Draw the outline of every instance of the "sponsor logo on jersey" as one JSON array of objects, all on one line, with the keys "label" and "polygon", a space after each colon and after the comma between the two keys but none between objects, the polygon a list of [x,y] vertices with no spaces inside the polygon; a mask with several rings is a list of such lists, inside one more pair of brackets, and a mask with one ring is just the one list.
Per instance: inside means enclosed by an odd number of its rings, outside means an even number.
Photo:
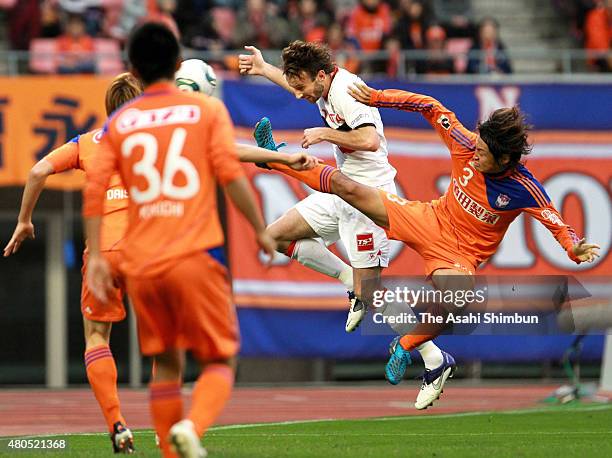
[{"label": "sponsor logo on jersey", "polygon": [[142,110],[135,108],[128,109],[120,114],[116,122],[117,130],[123,134],[134,130],[176,124],[192,124],[199,121],[201,115],[199,106],[195,105],[177,105],[147,110]]},{"label": "sponsor logo on jersey", "polygon": [[456,200],[464,210],[478,220],[486,224],[495,225],[500,218],[500,216],[489,211],[464,192],[458,185],[456,179],[453,179],[453,193]]},{"label": "sponsor logo on jersey", "polygon": [[368,251],[372,251],[374,248],[374,242],[373,233],[366,233],[362,234],[356,234],[357,250],[359,252]]},{"label": "sponsor logo on jersey", "polygon": [[321,109],[323,116],[330,122],[337,125],[341,125],[345,123],[345,121],[343,117],[336,113],[330,113],[325,109]]},{"label": "sponsor logo on jersey", "polygon": [[440,115],[440,116],[437,121],[437,123],[441,125],[445,130],[449,130],[451,126],[450,119],[445,115]]},{"label": "sponsor logo on jersey", "polygon": [[115,200],[126,199],[129,197],[128,193],[125,189],[121,188],[117,189],[108,189],[106,192],[106,199],[109,200]]},{"label": "sponsor logo on jersey", "polygon": [[564,227],[565,225],[558,215],[548,209],[544,209],[541,213],[542,217],[546,219],[559,226]]},{"label": "sponsor logo on jersey", "polygon": [[504,208],[508,205],[510,201],[510,197],[504,194],[499,194],[497,198],[495,203],[496,207],[500,208]]}]

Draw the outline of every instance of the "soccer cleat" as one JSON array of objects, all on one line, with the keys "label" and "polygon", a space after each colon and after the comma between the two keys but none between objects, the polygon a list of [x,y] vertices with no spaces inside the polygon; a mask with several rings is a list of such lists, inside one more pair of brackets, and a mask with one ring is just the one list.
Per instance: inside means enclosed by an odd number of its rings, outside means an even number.
[{"label": "soccer cleat", "polygon": [[[285,143],[276,144],[273,137],[271,122],[268,117],[263,117],[255,126],[253,134],[257,143],[258,147],[274,151],[278,151],[279,148],[286,145]],[[257,166],[262,168],[271,169],[266,163],[256,163]]]},{"label": "soccer cleat", "polygon": [[194,429],[193,422],[185,419],[180,421],[172,426],[169,432],[169,437],[170,443],[176,453],[182,458],[205,458],[207,454],[206,450],[201,445],[200,440]]},{"label": "soccer cleat", "polygon": [[345,328],[346,332],[353,332],[360,324],[367,312],[367,306],[359,299],[355,295],[353,291],[348,292],[350,306],[346,323]]},{"label": "soccer cleat", "polygon": [[389,348],[390,356],[389,360],[385,368],[385,376],[389,383],[396,385],[400,383],[405,373],[407,366],[411,364],[411,360],[410,353],[401,346],[400,341],[400,336],[396,336],[392,341]]},{"label": "soccer cleat", "polygon": [[111,439],[114,453],[118,453],[131,454],[135,452],[134,445],[133,436],[131,430],[124,425],[124,424],[120,422],[116,422],[113,426],[113,432],[111,435]]},{"label": "soccer cleat", "polygon": [[453,357],[449,354],[443,351],[442,350],[443,360],[443,364],[432,370],[426,369],[423,375],[423,382],[415,403],[415,408],[421,410],[433,405],[433,402],[438,399],[443,391],[444,385],[447,379],[452,377],[456,368],[456,363]]}]

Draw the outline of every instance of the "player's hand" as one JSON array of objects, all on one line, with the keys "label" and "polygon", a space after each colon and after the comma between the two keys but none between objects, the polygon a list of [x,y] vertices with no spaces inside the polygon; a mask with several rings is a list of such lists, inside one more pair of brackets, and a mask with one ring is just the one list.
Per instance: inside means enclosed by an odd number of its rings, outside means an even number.
[{"label": "player's hand", "polygon": [[10,240],[4,249],[3,257],[7,257],[17,252],[21,245],[24,240],[29,239],[35,239],[34,225],[30,222],[18,222],[18,223]]},{"label": "player's hand", "polygon": [[246,46],[243,48],[252,54],[240,54],[238,58],[239,60],[239,70],[241,74],[256,75],[264,76],[265,61],[260,50],[253,46]]},{"label": "player's hand", "polygon": [[114,285],[108,262],[102,256],[94,256],[90,255],[87,261],[86,276],[87,285],[94,296],[100,301],[104,303],[108,302],[109,294],[112,290]]},{"label": "player's hand", "polygon": [[313,156],[309,155],[305,153],[296,153],[288,156],[287,163],[293,170],[302,171],[309,170],[315,167],[319,163],[323,161]]},{"label": "player's hand", "polygon": [[574,255],[582,262],[593,262],[597,257],[601,257],[599,252],[600,246],[596,244],[587,244],[585,237],[578,242],[578,243],[573,246],[572,250]]},{"label": "player's hand", "polygon": [[309,146],[317,144],[321,142],[326,141],[326,135],[329,128],[322,127],[313,128],[305,129],[304,132],[301,145],[303,149],[304,147],[306,150]]},{"label": "player's hand", "polygon": [[265,231],[259,232],[256,237],[259,246],[269,258],[267,263],[269,266],[272,262],[275,256],[277,245],[276,241]]},{"label": "player's hand", "polygon": [[349,86],[348,91],[349,95],[350,95],[359,102],[364,104],[369,105],[373,93],[376,89],[371,88],[364,83],[359,82]]}]

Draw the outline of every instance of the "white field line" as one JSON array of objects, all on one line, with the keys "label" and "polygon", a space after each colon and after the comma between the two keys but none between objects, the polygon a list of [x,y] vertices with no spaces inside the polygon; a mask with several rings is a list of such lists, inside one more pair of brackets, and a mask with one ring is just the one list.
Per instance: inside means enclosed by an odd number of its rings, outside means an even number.
[{"label": "white field line", "polygon": [[[322,423],[336,421],[364,421],[368,420],[379,421],[408,421],[428,419],[440,419],[490,415],[516,415],[534,413],[564,413],[598,411],[612,409],[612,404],[599,405],[555,410],[550,408],[541,408],[501,411],[483,411],[421,416],[407,416],[377,417],[358,419],[320,419],[257,423],[247,424],[223,425],[209,428],[208,432],[220,432],[229,430],[302,424],[315,423]],[[557,434],[612,434],[612,431],[587,431],[583,432],[573,431],[561,431],[559,432],[524,432],[474,433],[435,433],[435,435],[465,435],[482,436],[499,434],[500,435]],[[12,438],[26,439],[31,438],[44,438],[78,436],[108,436],[106,432],[90,433],[51,434],[41,435],[15,436],[0,437],[0,440],[8,440]],[[417,436],[430,434],[428,433],[382,433],[370,434],[362,432],[354,435],[380,435]],[[261,433],[261,435],[302,435],[306,436],[329,435],[336,435],[335,433],[324,434],[306,433]],[[155,431],[149,430],[138,430],[137,434],[153,435]],[[336,434],[345,435],[348,433]]]}]

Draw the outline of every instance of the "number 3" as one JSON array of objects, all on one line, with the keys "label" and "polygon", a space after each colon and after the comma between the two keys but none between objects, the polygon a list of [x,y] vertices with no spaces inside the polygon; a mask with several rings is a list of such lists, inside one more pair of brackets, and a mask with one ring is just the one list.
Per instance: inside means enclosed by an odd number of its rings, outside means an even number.
[{"label": "number 3", "polygon": [[[140,190],[133,185],[128,192],[135,203],[141,204],[153,201],[161,195],[178,200],[185,200],[194,196],[200,188],[200,182],[198,173],[192,162],[181,154],[186,140],[186,129],[178,128],[173,131],[168,148],[162,176],[155,166],[158,155],[158,143],[156,137],[149,133],[142,132],[131,135],[122,143],[122,155],[128,158],[136,147],[143,147],[143,158],[134,164],[133,169],[134,174],[143,176],[147,182],[146,190]],[[181,172],[185,175],[186,184],[182,186],[176,186],[173,182],[176,174]]]},{"label": "number 3", "polygon": [[467,186],[469,180],[473,177],[474,173],[471,168],[465,167],[464,166],[463,171],[466,172],[459,180],[459,183],[463,186]]}]

